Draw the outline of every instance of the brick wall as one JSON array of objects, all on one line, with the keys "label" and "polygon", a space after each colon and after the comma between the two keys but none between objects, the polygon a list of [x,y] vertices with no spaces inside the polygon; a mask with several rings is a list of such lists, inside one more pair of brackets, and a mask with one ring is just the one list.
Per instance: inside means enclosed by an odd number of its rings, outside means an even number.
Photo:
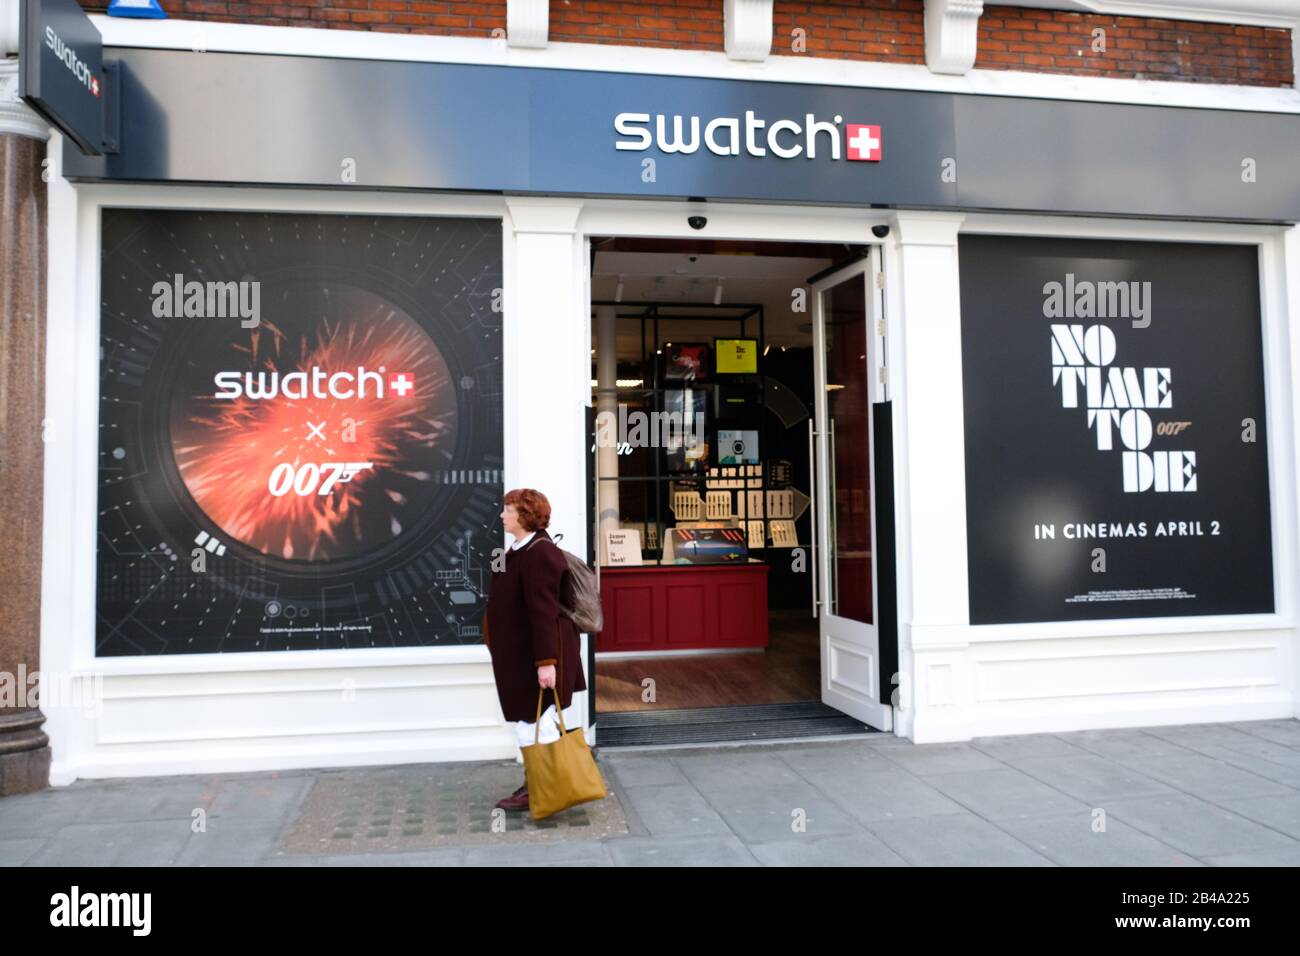
[{"label": "brick wall", "polygon": [[[1059,72],[1083,75],[1179,80],[1265,86],[1289,86],[1294,82],[1290,30],[1147,18],[1119,17],[1004,6],[985,6],[979,25],[976,67]],[[1104,31],[1104,52],[1093,52],[1094,30]]]},{"label": "brick wall", "polygon": [[[986,6],[978,28],[977,68],[1288,87],[1294,82],[1290,30],[1148,18],[1120,17],[1007,6]],[[192,0],[161,0],[173,18],[484,37],[506,26],[506,0]],[[924,64],[923,0],[774,0],[773,54],[918,64]],[[551,40],[712,51],[723,50],[722,0],[550,0],[550,36]],[[86,10],[103,11],[108,0],[81,0]],[[1104,50],[1094,50],[1094,31],[1104,30]]]},{"label": "brick wall", "polygon": [[665,48],[723,51],[723,0],[663,0],[659,2],[620,2],[616,0],[550,0],[550,38],[557,41],[607,43]]},{"label": "brick wall", "polygon": [[776,55],[797,56],[804,55],[833,58],[924,64],[924,9],[922,0],[824,0],[814,3],[774,0],[772,53]]},{"label": "brick wall", "polygon": [[[174,19],[203,20],[285,26],[310,27],[483,37],[490,36],[494,28],[506,29],[506,0],[358,0],[160,0],[164,10]],[[108,7],[108,0],[78,0],[87,11],[102,11]]]}]

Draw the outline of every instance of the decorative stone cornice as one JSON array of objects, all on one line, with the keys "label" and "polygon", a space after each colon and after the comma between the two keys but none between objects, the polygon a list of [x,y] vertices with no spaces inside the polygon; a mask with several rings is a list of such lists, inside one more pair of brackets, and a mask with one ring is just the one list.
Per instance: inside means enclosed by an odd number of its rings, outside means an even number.
[{"label": "decorative stone cornice", "polygon": [[19,98],[19,63],[16,57],[0,58],[0,134],[14,134],[42,140],[49,140],[50,130],[48,123]]},{"label": "decorative stone cornice", "polygon": [[727,56],[733,60],[764,61],[770,55],[773,38],[773,0],[724,0],[724,48]]},{"label": "decorative stone cornice", "polygon": [[965,75],[973,66],[977,51],[977,26],[984,7],[982,0],[925,0],[924,22],[926,64],[933,73]]},{"label": "decorative stone cornice", "polygon": [[507,0],[507,42],[510,47],[544,48],[548,45],[549,29],[549,0]]}]

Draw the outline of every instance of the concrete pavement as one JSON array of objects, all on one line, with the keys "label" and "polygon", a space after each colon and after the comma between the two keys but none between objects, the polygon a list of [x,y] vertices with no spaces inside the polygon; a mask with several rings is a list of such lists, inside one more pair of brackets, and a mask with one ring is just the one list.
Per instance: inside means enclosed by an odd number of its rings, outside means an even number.
[{"label": "concrete pavement", "polygon": [[1300,865],[1300,720],[1265,721],[983,738],[968,743],[916,745],[884,733],[863,739],[597,753],[611,796],[538,824],[525,814],[493,815],[492,804],[522,781],[522,768],[510,761],[84,781],[34,794],[0,799],[0,866],[214,865],[582,865],[1129,866]]}]

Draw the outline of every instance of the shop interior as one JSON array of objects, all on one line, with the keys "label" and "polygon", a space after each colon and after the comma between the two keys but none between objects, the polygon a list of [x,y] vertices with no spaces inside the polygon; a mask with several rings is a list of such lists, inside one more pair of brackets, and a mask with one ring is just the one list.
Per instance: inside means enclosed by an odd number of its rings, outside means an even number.
[{"label": "shop interior", "polygon": [[[754,716],[797,704],[821,708],[821,661],[812,572],[815,496],[813,485],[814,341],[810,281],[866,254],[866,246],[817,243],[593,237],[591,247],[591,371],[595,440],[592,466],[593,550],[599,561],[606,624],[594,647],[595,714],[603,731],[615,718],[670,714]],[[836,328],[828,317],[826,351],[835,353]],[[828,361],[828,390],[841,388]]]}]

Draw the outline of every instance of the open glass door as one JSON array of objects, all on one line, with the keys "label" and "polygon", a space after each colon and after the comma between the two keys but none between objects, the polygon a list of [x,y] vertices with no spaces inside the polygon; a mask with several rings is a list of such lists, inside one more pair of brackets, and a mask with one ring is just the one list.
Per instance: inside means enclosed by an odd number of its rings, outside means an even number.
[{"label": "open glass door", "polygon": [[883,316],[882,296],[874,277],[880,272],[880,250],[873,245],[866,257],[810,280],[813,311],[815,399],[814,441],[816,465],[814,515],[816,592],[820,639],[822,702],[885,732],[892,729],[892,710],[882,699],[875,557],[876,522],[874,513],[872,403],[881,399],[879,324]]}]

